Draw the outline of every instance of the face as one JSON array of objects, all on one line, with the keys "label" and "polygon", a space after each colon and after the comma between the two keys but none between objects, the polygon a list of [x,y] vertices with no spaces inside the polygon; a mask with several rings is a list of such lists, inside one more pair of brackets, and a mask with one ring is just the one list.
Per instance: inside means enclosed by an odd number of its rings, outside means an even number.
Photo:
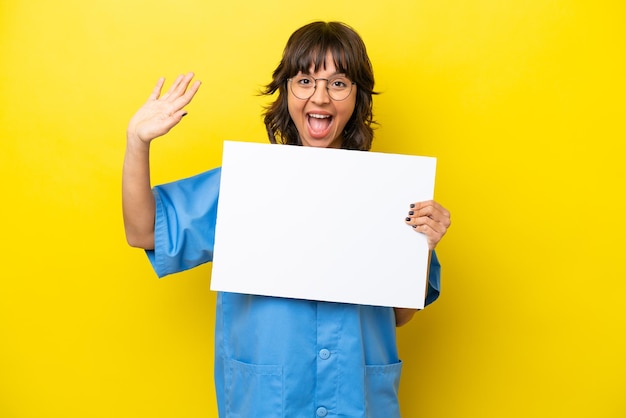
[{"label": "face", "polygon": [[[342,101],[334,101],[329,97],[325,80],[318,80],[314,93],[310,98],[303,100],[294,96],[290,88],[288,88],[288,107],[290,115],[298,131],[302,146],[309,146],[327,148],[340,148],[343,140],[342,133],[355,108],[357,86],[353,85],[350,95]],[[314,73],[313,64],[310,69],[309,74],[316,79],[329,79],[338,74],[331,53],[327,52],[325,63],[325,67]]]}]

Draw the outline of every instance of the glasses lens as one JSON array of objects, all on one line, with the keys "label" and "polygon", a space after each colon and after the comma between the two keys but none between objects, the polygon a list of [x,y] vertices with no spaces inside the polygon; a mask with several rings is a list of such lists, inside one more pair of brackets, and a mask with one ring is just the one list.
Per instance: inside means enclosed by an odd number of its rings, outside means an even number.
[{"label": "glasses lens", "polygon": [[340,101],[346,99],[350,95],[352,88],[353,83],[348,78],[344,77],[337,77],[330,79],[327,83],[327,87],[329,94],[332,99],[336,101]]},{"label": "glasses lens", "polygon": [[[319,82],[321,80],[326,81],[326,88],[329,95],[333,100],[338,101],[345,100],[350,95],[353,84],[351,80],[344,76],[340,76],[328,80],[324,79],[318,79]],[[315,92],[317,80],[307,75],[297,75],[290,79],[291,91],[298,98],[304,100],[310,98]]]},{"label": "glasses lens", "polygon": [[297,75],[292,78],[290,83],[292,92],[297,98],[302,99],[306,99],[310,98],[313,94],[315,90],[315,80],[311,77],[304,75]]}]

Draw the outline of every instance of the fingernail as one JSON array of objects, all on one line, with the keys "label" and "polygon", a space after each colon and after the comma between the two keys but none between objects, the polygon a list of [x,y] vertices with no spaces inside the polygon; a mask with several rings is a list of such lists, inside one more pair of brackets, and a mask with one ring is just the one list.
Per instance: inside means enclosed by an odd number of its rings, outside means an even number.
[{"label": "fingernail", "polygon": [[416,225],[411,226],[415,229],[416,227],[417,229],[417,225]]},{"label": "fingernail", "polygon": [[405,218],[406,221],[410,221],[411,219],[408,217]]},{"label": "fingernail", "polygon": [[183,117],[187,115],[187,112],[183,113],[181,117]]},{"label": "fingernail", "polygon": [[409,215],[414,215],[414,211],[409,211]]},{"label": "fingernail", "polygon": [[410,208],[414,208],[415,206],[415,204],[410,204]]}]

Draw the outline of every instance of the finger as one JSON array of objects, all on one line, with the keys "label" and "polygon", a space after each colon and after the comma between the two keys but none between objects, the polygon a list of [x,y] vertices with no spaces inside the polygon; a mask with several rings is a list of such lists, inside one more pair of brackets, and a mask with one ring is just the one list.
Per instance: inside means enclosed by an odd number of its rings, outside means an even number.
[{"label": "finger", "polygon": [[182,109],[172,114],[172,118],[178,123],[182,120],[182,118],[188,114],[189,113],[185,110]]},{"label": "finger", "polygon": [[189,72],[183,76],[180,82],[177,86],[176,91],[177,95],[182,95],[185,91],[189,85],[194,76],[194,72]]},{"label": "finger", "polygon": [[443,215],[437,209],[432,206],[427,205],[425,206],[415,207],[408,212],[408,216],[413,219],[421,217],[429,217],[434,219],[438,217],[442,217]]},{"label": "finger", "polygon": [[446,210],[441,207],[437,208],[437,207],[430,206],[425,208],[424,208],[419,211],[417,216],[422,217],[427,217],[437,222],[441,223],[447,227],[450,225],[450,214]]},{"label": "finger", "polygon": [[438,203],[434,201],[430,200],[431,201],[418,202],[411,204],[409,214],[410,217],[415,218],[423,216],[427,216],[437,221],[442,223],[447,226],[451,225],[450,224],[450,212]]},{"label": "finger", "polygon": [[171,96],[171,100],[176,100],[185,94],[188,88],[190,83],[194,76],[194,72],[189,72],[182,77],[173,92]]},{"label": "finger", "polygon": [[175,108],[181,109],[185,106],[190,103],[200,87],[201,83],[199,80],[196,80],[182,96],[175,100],[174,104]]},{"label": "finger", "polygon": [[184,75],[181,74],[176,78],[168,90],[161,98],[162,100],[166,100],[175,93],[176,90],[184,79]]},{"label": "finger", "polygon": [[408,217],[405,218],[405,223],[423,232],[427,230],[421,227],[426,226],[431,230],[435,232],[444,235],[448,227],[443,223],[426,216],[421,217],[414,218]]},{"label": "finger", "polygon": [[440,205],[440,204],[433,200],[427,200],[429,201],[416,202],[411,205],[411,206],[415,212],[423,211],[431,213],[436,210],[442,212],[446,210]]},{"label": "finger", "polygon": [[162,77],[157,81],[157,83],[153,89],[148,99],[148,101],[155,100],[159,98],[165,79],[166,78]]}]

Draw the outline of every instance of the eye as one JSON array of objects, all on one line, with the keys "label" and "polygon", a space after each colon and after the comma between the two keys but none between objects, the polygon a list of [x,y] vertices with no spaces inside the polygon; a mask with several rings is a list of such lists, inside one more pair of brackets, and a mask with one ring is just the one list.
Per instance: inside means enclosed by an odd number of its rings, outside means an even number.
[{"label": "eye", "polygon": [[333,79],[329,84],[331,88],[336,89],[344,89],[348,87],[350,83],[347,79],[343,78],[336,78],[338,79]]},{"label": "eye", "polygon": [[308,77],[304,76],[299,76],[301,77],[296,77],[295,80],[298,85],[304,87],[308,87],[314,84],[312,80]]}]

